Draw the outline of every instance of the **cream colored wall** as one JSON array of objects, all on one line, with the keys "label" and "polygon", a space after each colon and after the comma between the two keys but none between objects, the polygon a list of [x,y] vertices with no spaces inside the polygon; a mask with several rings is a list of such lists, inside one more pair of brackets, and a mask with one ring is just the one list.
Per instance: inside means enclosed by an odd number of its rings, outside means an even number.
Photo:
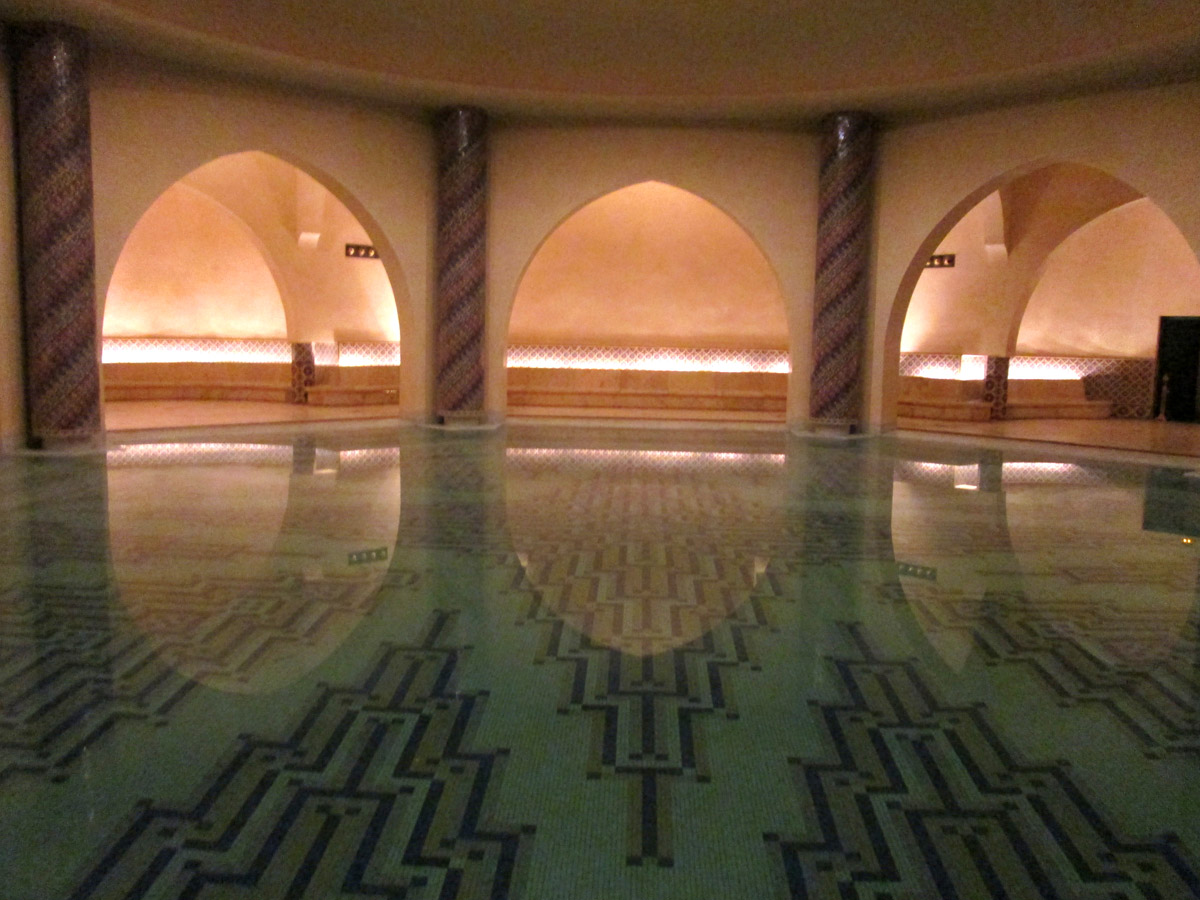
[{"label": "cream colored wall", "polygon": [[876,228],[867,387],[867,416],[870,427],[889,427],[894,421],[900,340],[908,298],[927,258],[947,234],[952,223],[1014,172],[1028,171],[1052,161],[1072,160],[1098,168],[1120,179],[1158,204],[1180,229],[1194,251],[1200,248],[1200,196],[1195,189],[1195,173],[1200,170],[1200,84],[1186,84],[1003,109],[892,128],[881,135],[878,154]]},{"label": "cream colored wall", "polygon": [[1123,205],[1090,222],[1062,243],[1048,258],[1044,273],[1027,306],[1018,338],[1018,354],[1119,356],[1151,358],[1155,356],[1160,315],[1200,315],[1200,264],[1184,236],[1151,200],[1142,199]]},{"label": "cream colored wall", "polygon": [[5,33],[0,27],[0,450],[14,448],[23,444],[25,431],[22,374],[21,308],[18,282],[19,264],[15,178],[9,63]]},{"label": "cream colored wall", "polygon": [[[901,352],[1003,355],[1009,324],[1008,308],[1003,301],[1001,280],[1007,259],[1003,243],[1003,225],[999,194],[994,191],[967,213],[936,248],[938,254],[955,254],[955,267],[923,270],[916,284],[904,323],[901,341]],[[1000,233],[995,233],[998,218]]]},{"label": "cream colored wall", "polygon": [[139,222],[126,243],[113,273],[104,308],[103,333],[105,337],[165,336],[184,337],[287,338],[287,323],[276,282],[249,228],[227,208],[183,182],[178,182],[157,199]]},{"label": "cream colored wall", "polygon": [[583,125],[496,124],[490,136],[489,253],[487,339],[487,409],[498,415],[505,405],[504,354],[511,310],[520,280],[539,247],[564,220],[590,202],[625,186],[657,180],[694,193],[733,218],[760,248],[774,270],[783,295],[791,345],[793,375],[789,381],[789,418],[803,417],[807,411],[815,240],[818,145],[815,136],[785,131]]},{"label": "cream colored wall", "polygon": [[383,265],[399,297],[407,294],[413,301],[398,304],[402,349],[401,416],[426,417],[431,406],[431,386],[427,377],[432,291],[432,232],[436,180],[432,134],[426,122],[402,113],[294,90],[277,89],[172,70],[162,64],[100,49],[92,55],[91,90],[96,219],[98,297],[104,297],[121,249],[140,217],[170,185],[207,162],[238,151],[261,150],[297,165],[318,179],[356,216],[379,251]]},{"label": "cream colored wall", "polygon": [[[218,158],[185,177],[184,183],[205,193],[230,210],[253,232],[273,273],[287,314],[288,334],[293,341],[393,341],[398,340],[397,295],[403,307],[411,305],[403,280],[395,296],[380,261],[345,256],[345,243],[370,243],[368,234],[344,205],[311,177],[285,161],[261,152],[249,152]],[[300,241],[302,231],[317,239],[315,247]]]},{"label": "cream colored wall", "polygon": [[544,242],[521,280],[510,321],[509,344],[513,344],[788,349],[788,331],[784,304],[774,272],[750,237],[728,216],[696,195],[658,182],[644,182],[600,198],[572,215]]}]

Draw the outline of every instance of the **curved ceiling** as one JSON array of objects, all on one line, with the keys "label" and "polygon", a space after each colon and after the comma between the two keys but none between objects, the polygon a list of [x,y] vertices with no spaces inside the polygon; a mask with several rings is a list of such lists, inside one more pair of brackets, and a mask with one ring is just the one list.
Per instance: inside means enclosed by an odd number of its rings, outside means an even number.
[{"label": "curved ceiling", "polygon": [[316,0],[0,0],[0,12],[15,18],[54,18],[84,25],[104,41],[228,69],[294,79],[411,104],[478,103],[496,112],[637,115],[810,117],[841,108],[865,108],[884,114],[915,113],[1159,81],[1200,73],[1200,23],[1195,0],[958,0],[806,0],[417,0],[359,0],[345,5]]}]

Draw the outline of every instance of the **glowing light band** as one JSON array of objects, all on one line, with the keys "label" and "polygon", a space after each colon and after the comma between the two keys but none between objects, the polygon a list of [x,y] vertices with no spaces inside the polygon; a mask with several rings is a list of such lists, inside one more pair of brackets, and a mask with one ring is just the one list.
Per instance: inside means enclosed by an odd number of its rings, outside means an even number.
[{"label": "glowing light band", "polygon": [[[291,343],[282,339],[159,338],[103,338],[102,363],[249,363],[290,364],[292,360]],[[400,364],[400,344],[390,342],[348,342],[339,344],[318,342],[313,348],[319,366],[353,367]]]},{"label": "glowing light band", "polygon": [[1055,358],[1019,356],[1011,359],[1009,365],[1009,380],[1028,380],[1032,379],[1053,380],[1081,380],[1084,374],[1072,368],[1067,363]]},{"label": "glowing light band", "polygon": [[785,351],[652,348],[513,346],[508,349],[506,365],[510,368],[596,369],[650,371],[765,372],[786,374],[791,371],[788,355]]},{"label": "glowing light band", "polygon": [[290,344],[285,340],[257,339],[162,338],[104,338],[102,345],[102,363],[175,363],[194,362],[205,363],[226,362],[249,363],[291,363],[292,356]]},{"label": "glowing light band", "polygon": [[[1052,357],[1017,356],[1010,359],[1008,380],[1081,380],[1084,372],[1072,367],[1065,359]],[[948,380],[981,381],[986,377],[986,355],[962,355],[957,365],[949,361],[930,362],[920,366],[909,374],[918,377]]]}]

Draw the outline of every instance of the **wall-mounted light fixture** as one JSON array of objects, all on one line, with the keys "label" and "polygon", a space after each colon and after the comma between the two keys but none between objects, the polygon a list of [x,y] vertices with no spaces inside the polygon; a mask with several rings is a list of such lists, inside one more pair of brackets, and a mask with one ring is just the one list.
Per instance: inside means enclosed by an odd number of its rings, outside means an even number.
[{"label": "wall-mounted light fixture", "polygon": [[955,266],[956,258],[956,254],[935,254],[929,258],[925,266],[927,268],[950,268]]},{"label": "wall-mounted light fixture", "polygon": [[348,257],[368,259],[377,259],[378,255],[376,249],[370,245],[345,244],[345,255]]}]

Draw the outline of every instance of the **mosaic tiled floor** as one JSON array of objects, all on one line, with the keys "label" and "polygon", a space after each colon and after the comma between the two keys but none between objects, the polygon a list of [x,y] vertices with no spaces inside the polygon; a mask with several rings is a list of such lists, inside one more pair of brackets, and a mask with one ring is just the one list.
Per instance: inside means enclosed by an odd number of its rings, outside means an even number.
[{"label": "mosaic tiled floor", "polygon": [[484,432],[309,425],[219,444],[196,432],[176,444],[128,444],[99,455],[0,458],[0,893],[2,900],[133,898],[835,898],[839,900],[1200,898],[1200,472],[1091,458],[1028,444],[999,449],[900,438],[830,442],[772,432],[638,431],[531,426]]}]

